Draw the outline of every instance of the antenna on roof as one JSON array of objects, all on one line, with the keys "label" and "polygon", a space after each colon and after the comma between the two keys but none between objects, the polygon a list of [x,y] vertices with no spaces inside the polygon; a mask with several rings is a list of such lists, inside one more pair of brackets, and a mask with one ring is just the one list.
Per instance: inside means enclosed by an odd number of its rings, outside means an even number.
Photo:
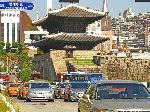
[{"label": "antenna on roof", "polygon": [[37,10],[36,15],[37,13],[37,21],[39,19],[39,15]]}]

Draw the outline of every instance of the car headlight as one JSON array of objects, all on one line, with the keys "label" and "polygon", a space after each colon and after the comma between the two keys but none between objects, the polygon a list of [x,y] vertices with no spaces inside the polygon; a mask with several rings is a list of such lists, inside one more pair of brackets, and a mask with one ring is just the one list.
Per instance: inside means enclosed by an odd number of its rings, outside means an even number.
[{"label": "car headlight", "polygon": [[44,93],[49,94],[53,94],[54,92],[52,89],[51,91],[47,91]]},{"label": "car headlight", "polygon": [[52,93],[52,91],[47,91],[44,93],[48,94]]},{"label": "car headlight", "polygon": [[30,91],[28,92],[31,94],[36,94],[36,92]]},{"label": "car headlight", "polygon": [[101,109],[97,112],[115,112],[113,110],[105,109]]},{"label": "car headlight", "polygon": [[70,90],[71,94],[76,94],[76,92],[75,91],[71,91]]}]

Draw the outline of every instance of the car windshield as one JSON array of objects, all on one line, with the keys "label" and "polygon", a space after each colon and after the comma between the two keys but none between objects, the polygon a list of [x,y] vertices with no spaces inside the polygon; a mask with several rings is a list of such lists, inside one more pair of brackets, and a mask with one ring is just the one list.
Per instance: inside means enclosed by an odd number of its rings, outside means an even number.
[{"label": "car windshield", "polygon": [[29,87],[29,83],[25,83],[24,87]]},{"label": "car windshield", "polygon": [[6,85],[10,83],[11,82],[3,82],[2,85],[6,86]]},{"label": "car windshield", "polygon": [[79,89],[77,88],[81,89],[79,88],[83,89],[85,88],[86,89],[87,88],[89,84],[87,83],[70,83],[71,87],[72,88]]},{"label": "car windshield", "polygon": [[146,99],[150,97],[150,95],[148,91],[145,86],[141,84],[125,83],[115,83],[111,84],[110,83],[106,84],[100,84],[97,86],[96,93],[96,98],[97,100],[106,99]]},{"label": "car windshield", "polygon": [[50,88],[49,83],[31,83],[31,88],[49,88],[49,86]]},{"label": "car windshield", "polygon": [[18,87],[22,84],[10,84],[10,87]]},{"label": "car windshield", "polygon": [[61,88],[65,88],[68,83],[60,83],[58,86]]}]

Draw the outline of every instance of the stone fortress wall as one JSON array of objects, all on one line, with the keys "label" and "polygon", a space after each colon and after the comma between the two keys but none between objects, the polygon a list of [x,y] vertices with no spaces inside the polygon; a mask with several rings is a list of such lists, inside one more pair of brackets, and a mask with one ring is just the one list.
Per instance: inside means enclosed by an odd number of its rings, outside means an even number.
[{"label": "stone fortress wall", "polygon": [[120,57],[105,55],[101,56],[100,57],[100,67],[103,71],[107,77],[109,79],[113,79],[111,80],[115,79],[132,80],[145,81],[149,81],[150,79],[150,60],[146,59],[134,59],[131,57]]}]

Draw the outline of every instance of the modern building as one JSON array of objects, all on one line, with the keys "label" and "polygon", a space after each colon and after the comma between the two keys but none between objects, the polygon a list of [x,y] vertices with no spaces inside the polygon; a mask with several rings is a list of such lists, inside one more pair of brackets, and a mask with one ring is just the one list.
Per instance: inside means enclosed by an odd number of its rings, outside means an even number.
[{"label": "modern building", "polygon": [[18,42],[23,44],[24,42],[24,31],[30,30],[29,29],[31,24],[31,20],[29,16],[25,13],[27,12],[21,11],[14,11],[10,10],[8,11],[1,11],[0,14],[0,21],[1,25],[0,26],[0,40],[4,42],[5,44],[8,43]]},{"label": "modern building", "polygon": [[108,10],[108,5],[107,0],[104,0],[103,3],[102,13],[103,12],[105,12],[107,16],[102,18],[102,19],[99,20],[93,23],[88,25],[87,29],[87,33],[89,34],[102,36],[110,38],[109,39],[109,40],[104,42],[100,44],[95,47],[95,50],[100,50],[106,52],[110,52],[112,49],[112,31],[111,22],[111,18],[112,17],[108,16],[109,11]]},{"label": "modern building", "polygon": [[101,27],[102,35],[104,35],[108,37],[109,39],[109,40],[102,43],[101,44],[101,49],[103,49],[103,51],[108,52],[110,52],[112,49],[112,34],[113,36],[112,31],[111,22],[111,18],[112,17],[108,16],[101,19]]}]

